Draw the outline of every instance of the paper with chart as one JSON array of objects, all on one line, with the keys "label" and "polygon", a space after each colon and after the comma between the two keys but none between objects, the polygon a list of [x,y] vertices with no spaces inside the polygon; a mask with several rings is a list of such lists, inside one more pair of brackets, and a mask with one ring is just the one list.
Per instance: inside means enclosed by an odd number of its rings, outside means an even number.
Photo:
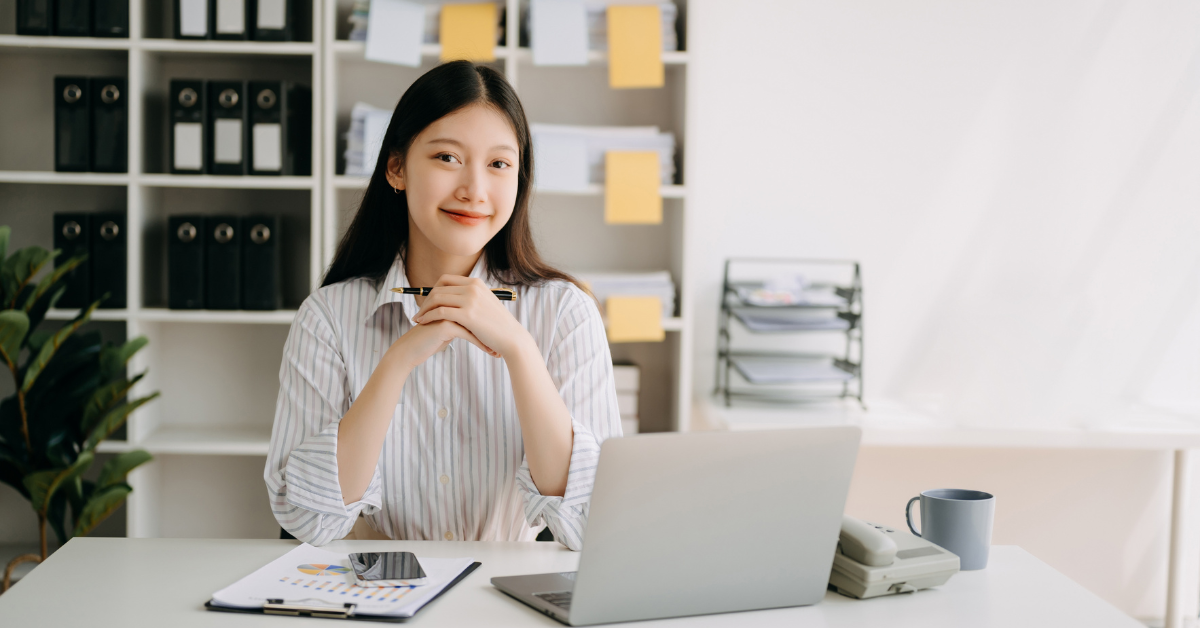
[{"label": "paper with chart", "polygon": [[417,557],[428,578],[427,584],[397,587],[359,587],[354,582],[354,574],[347,555],[303,544],[288,553],[212,596],[213,605],[236,608],[260,608],[270,599],[284,599],[285,603],[328,607],[342,609],[347,602],[355,605],[354,614],[411,617],[474,562],[472,558],[445,558]]}]

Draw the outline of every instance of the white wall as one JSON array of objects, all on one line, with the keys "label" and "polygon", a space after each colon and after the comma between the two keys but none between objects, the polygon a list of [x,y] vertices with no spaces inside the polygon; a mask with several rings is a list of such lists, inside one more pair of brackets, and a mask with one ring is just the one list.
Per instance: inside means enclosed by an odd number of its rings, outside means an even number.
[{"label": "white wall", "polygon": [[[1200,4],[1189,1],[1014,0],[1006,2],[955,0],[740,1],[691,0],[692,161],[687,166],[690,226],[697,235],[695,388],[702,398],[711,388],[721,261],[736,254],[854,258],[864,263],[868,396],[901,401],[965,424],[1010,425],[1100,424],[1152,407],[1172,409],[1158,421],[1193,420],[1200,414],[1200,150]],[[1161,454],[867,450],[862,454],[850,507],[893,523],[912,491],[957,482],[998,492],[997,541],[1020,544],[1134,616],[1162,616],[1169,461]]]}]

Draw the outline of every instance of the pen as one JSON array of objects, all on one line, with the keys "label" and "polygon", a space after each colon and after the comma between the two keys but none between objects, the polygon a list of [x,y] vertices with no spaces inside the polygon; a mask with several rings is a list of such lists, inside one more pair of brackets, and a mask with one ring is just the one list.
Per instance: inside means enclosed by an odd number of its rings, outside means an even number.
[{"label": "pen", "polygon": [[[432,288],[428,287],[415,288],[411,287],[393,288],[390,291],[398,293],[425,296],[429,295]],[[513,301],[517,300],[517,296],[514,290],[508,289],[492,289],[491,291],[500,301]]]}]

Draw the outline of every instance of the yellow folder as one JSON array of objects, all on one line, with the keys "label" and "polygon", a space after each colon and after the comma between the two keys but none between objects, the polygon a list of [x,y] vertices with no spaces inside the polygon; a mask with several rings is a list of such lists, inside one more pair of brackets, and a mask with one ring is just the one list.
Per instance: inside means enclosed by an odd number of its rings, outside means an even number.
[{"label": "yellow folder", "polygon": [[480,3],[478,4],[445,4],[441,10],[440,27],[441,61],[465,59],[472,61],[494,61],[498,22],[496,5],[492,3]]},{"label": "yellow folder", "polygon": [[661,15],[658,5],[609,5],[607,12],[610,86],[614,88],[641,88],[662,87],[664,83],[664,69],[662,61]]},{"label": "yellow folder", "polygon": [[660,192],[661,181],[659,155],[654,151],[611,151],[606,153],[605,172],[605,222],[609,224],[660,224],[662,220],[662,200]]},{"label": "yellow folder", "polygon": [[662,342],[665,338],[665,332],[662,326],[662,304],[660,298],[651,296],[611,296],[606,299],[606,313],[608,321],[608,338],[610,342]]}]

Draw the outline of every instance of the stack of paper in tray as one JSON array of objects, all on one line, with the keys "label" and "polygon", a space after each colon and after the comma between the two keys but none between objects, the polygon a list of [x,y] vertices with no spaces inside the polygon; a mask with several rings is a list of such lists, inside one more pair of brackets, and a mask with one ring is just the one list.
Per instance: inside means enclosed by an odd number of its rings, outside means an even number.
[{"label": "stack of paper in tray", "polygon": [[392,115],[392,110],[378,108],[359,102],[354,105],[351,114],[351,125],[348,133],[344,136],[347,142],[344,154],[346,165],[345,174],[349,176],[369,176],[375,168],[383,139]]},{"label": "stack of paper in tray", "polygon": [[664,320],[672,316],[675,306],[674,299],[675,287],[668,271],[660,271],[645,273],[575,273],[576,278],[587,284],[599,303],[602,313],[605,313],[605,302],[610,297],[633,296],[651,296],[659,298],[662,304],[662,316]]},{"label": "stack of paper in tray", "polygon": [[837,310],[830,308],[793,308],[789,307],[769,308],[756,308],[736,307],[731,309],[735,317],[748,329],[755,332],[769,332],[815,330],[844,330],[850,327],[849,321],[837,315]]},{"label": "stack of paper in tray", "polygon": [[675,175],[674,153],[676,142],[671,132],[662,132],[655,126],[634,127],[579,126],[534,123],[530,125],[534,145],[535,169],[535,183],[539,189],[561,191],[584,191],[591,184],[605,183],[605,154],[610,151],[652,151],[658,153],[662,185],[671,185]]},{"label": "stack of paper in tray", "polygon": [[809,359],[793,357],[753,356],[737,356],[731,358],[731,363],[746,380],[755,384],[839,383],[854,378],[851,373],[838,367],[831,358],[813,358]]}]

